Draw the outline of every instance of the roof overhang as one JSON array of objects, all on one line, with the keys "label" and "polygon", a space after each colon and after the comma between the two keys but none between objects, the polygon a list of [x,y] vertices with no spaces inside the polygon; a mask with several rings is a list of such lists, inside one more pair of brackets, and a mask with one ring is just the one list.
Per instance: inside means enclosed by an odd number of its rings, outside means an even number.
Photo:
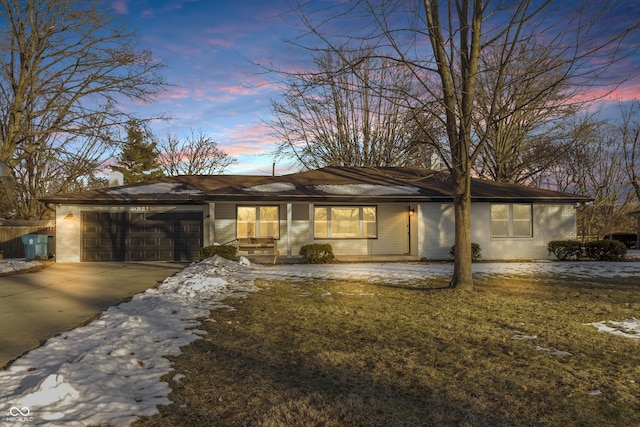
[{"label": "roof overhang", "polygon": [[[415,168],[382,168],[328,167],[323,169],[278,176],[254,176],[226,175],[166,177],[159,180],[137,184],[45,197],[39,200],[49,204],[72,205],[112,205],[116,206],[133,205],[190,205],[221,201],[279,203],[349,203],[353,204],[372,203],[415,203],[430,202],[451,203],[453,199],[453,189],[450,174]],[[586,197],[523,186],[472,179],[471,198],[472,202],[547,203],[576,204],[591,201]]]}]

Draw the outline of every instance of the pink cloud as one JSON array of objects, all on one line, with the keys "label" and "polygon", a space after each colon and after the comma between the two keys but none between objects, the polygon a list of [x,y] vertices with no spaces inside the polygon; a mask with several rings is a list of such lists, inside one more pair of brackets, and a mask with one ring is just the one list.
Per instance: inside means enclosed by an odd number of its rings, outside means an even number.
[{"label": "pink cloud", "polygon": [[229,40],[222,39],[216,38],[210,38],[206,41],[208,45],[212,46],[216,46],[229,48],[233,47],[233,42]]},{"label": "pink cloud", "polygon": [[260,147],[256,147],[255,144],[243,143],[235,143],[231,145],[229,144],[224,144],[224,151],[233,157],[241,156],[246,155],[254,155],[259,152],[261,152]]},{"label": "pink cloud", "polygon": [[225,85],[221,85],[216,87],[210,88],[210,92],[218,92],[228,94],[234,96],[244,96],[257,95],[266,91],[279,90],[278,85],[265,79],[262,77],[257,77],[247,73],[248,74],[243,74],[243,83],[239,84]]},{"label": "pink cloud", "polygon": [[113,0],[112,3],[112,7],[117,13],[122,14],[128,14],[127,0]]},{"label": "pink cloud", "polygon": [[256,91],[249,87],[242,85],[234,85],[230,86],[220,86],[218,89],[219,91],[235,95],[250,95],[256,93]]},{"label": "pink cloud", "polygon": [[189,98],[192,90],[182,87],[170,87],[164,94],[160,96],[160,98],[173,100],[178,99],[182,99]]},{"label": "pink cloud", "polygon": [[[189,83],[185,86],[170,87],[162,94],[155,98],[157,102],[171,103],[177,100],[189,100],[206,101],[214,103],[221,103],[233,101],[239,97],[256,95],[272,87],[265,85],[257,87],[241,85],[212,85],[208,82],[204,81],[195,81]],[[231,114],[234,112],[230,111],[227,113]]]},{"label": "pink cloud", "polygon": [[254,155],[258,153],[272,152],[275,148],[277,141],[275,137],[271,135],[270,130],[266,125],[260,123],[249,125],[239,125],[233,128],[229,133],[224,143],[225,150],[232,156],[247,155]]},{"label": "pink cloud", "polygon": [[215,102],[226,102],[230,101],[235,97],[232,95],[249,95],[253,93],[249,90],[242,90],[240,86],[236,87],[215,86],[207,87],[203,84],[196,82],[190,85],[190,87],[178,86],[168,88],[164,93],[157,98],[160,101],[171,101],[183,99],[196,100],[205,100]]},{"label": "pink cloud", "polygon": [[622,102],[640,99],[640,82],[634,82],[622,85],[607,96],[607,100],[614,100]]},{"label": "pink cloud", "polygon": [[598,88],[594,88],[573,98],[579,102],[593,100],[601,100],[607,103],[612,102],[623,102],[640,99],[640,82],[630,82],[615,88],[606,86]]}]

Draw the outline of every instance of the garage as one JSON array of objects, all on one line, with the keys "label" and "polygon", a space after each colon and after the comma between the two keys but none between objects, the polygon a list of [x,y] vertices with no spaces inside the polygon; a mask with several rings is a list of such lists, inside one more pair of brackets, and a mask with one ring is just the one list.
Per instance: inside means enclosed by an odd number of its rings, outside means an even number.
[{"label": "garage", "polygon": [[198,260],[203,240],[203,212],[182,212],[178,211],[162,212],[103,212],[83,211],[81,215],[81,261],[87,262],[100,261],[193,261]]}]

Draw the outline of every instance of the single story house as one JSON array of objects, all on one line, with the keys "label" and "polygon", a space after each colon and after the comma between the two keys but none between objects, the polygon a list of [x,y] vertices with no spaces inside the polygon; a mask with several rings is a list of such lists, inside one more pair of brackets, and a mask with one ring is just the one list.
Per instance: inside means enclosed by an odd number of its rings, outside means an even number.
[{"label": "single story house", "polygon": [[[301,246],[314,242],[331,244],[338,259],[410,259],[447,260],[454,241],[454,220],[451,179],[449,173],[408,167],[395,168],[326,167],[321,169],[278,176],[223,175],[167,177],[154,181],[47,197],[42,200],[56,209],[56,260],[61,262],[132,260],[198,260],[200,247],[216,243],[225,244],[242,237],[276,237],[280,258],[296,257]],[[586,197],[523,186],[472,179],[472,241],[480,244],[483,260],[548,259],[548,241],[576,238],[576,204],[588,201]]]}]

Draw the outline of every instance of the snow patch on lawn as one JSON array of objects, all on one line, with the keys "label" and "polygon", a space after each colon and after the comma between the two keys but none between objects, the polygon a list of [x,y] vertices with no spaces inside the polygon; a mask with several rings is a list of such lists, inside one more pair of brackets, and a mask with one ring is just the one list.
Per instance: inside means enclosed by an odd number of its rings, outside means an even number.
[{"label": "snow patch on lawn", "polygon": [[[430,264],[414,262],[415,263],[351,263],[324,265],[305,264],[277,265],[267,269],[251,270],[263,278],[300,280],[321,279],[334,279],[375,280],[397,283],[423,283],[425,278],[436,277],[450,277],[453,271],[453,263],[436,263]],[[524,275],[528,276],[553,275],[560,277],[592,278],[597,277],[640,277],[640,262],[517,262],[473,263],[472,270],[475,277],[485,277],[509,275]]]},{"label": "snow patch on lawn", "polygon": [[0,274],[6,273],[10,273],[23,270],[29,269],[33,267],[39,266],[41,263],[38,261],[27,261],[24,259],[2,259],[0,262]]},{"label": "snow patch on lawn", "polygon": [[[65,426],[103,425],[128,426],[139,416],[158,414],[157,405],[169,405],[170,384],[160,379],[172,370],[171,363],[164,357],[179,355],[181,348],[202,337],[198,319],[205,318],[215,309],[234,309],[224,302],[228,298],[242,297],[259,289],[253,285],[254,279],[300,280],[327,279],[378,281],[389,283],[423,283],[425,278],[451,275],[452,264],[398,263],[367,263],[355,264],[254,266],[245,261],[241,264],[215,257],[193,264],[167,279],[158,287],[136,295],[130,301],[108,309],[96,321],[48,340],[45,345],[26,354],[17,360],[5,371],[0,371],[0,424],[16,425],[22,423],[11,419],[27,412],[30,425]],[[577,277],[600,277],[609,275],[632,277],[640,277],[640,263],[539,262],[535,263],[479,263],[473,265],[474,275],[543,274]],[[591,324],[600,330],[635,339],[640,339],[640,321],[631,319],[623,322],[602,322]],[[558,356],[571,356],[568,351],[536,346],[535,350]],[[512,339],[535,342],[539,337],[512,330]],[[26,266],[25,260],[4,260],[0,265]],[[178,373],[172,376],[172,383],[188,381],[188,377]],[[364,292],[360,296],[375,296]]]},{"label": "snow patch on lawn", "polygon": [[[107,425],[128,427],[138,416],[158,414],[157,406],[171,404],[168,396],[171,390],[168,383],[160,381],[161,377],[172,370],[171,363],[164,357],[180,355],[180,348],[200,338],[204,332],[195,329],[200,323],[196,319],[208,316],[211,310],[230,307],[221,301],[230,297],[242,297],[258,289],[251,281],[237,282],[234,277],[239,269],[247,268],[221,258],[215,257],[200,263],[191,265],[163,282],[159,287],[136,295],[130,301],[108,309],[95,321],[51,339],[43,346],[28,353],[17,360],[5,371],[0,372],[0,424],[5,421],[10,422],[11,408],[28,412],[32,425],[64,426]],[[183,380],[179,375],[173,377],[175,382]]]},{"label": "snow patch on lawn", "polygon": [[572,353],[570,353],[566,351],[555,349],[551,349],[539,346],[535,346],[534,349],[537,351],[541,351],[547,353],[551,355],[560,356],[572,356]]},{"label": "snow patch on lawn", "polygon": [[640,340],[640,320],[633,318],[620,322],[612,321],[606,321],[589,323],[601,332],[605,332],[624,337],[633,339]]}]

